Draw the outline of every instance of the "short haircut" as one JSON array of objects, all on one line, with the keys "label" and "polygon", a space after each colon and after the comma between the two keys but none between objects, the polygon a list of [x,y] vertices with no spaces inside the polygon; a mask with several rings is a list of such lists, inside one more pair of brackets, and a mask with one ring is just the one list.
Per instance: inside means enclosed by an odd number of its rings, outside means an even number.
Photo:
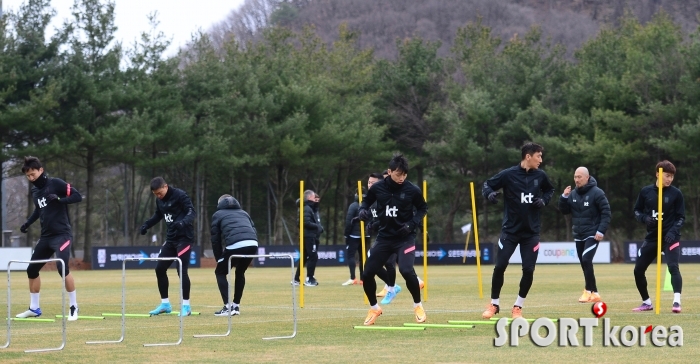
[{"label": "short haircut", "polygon": [[528,142],[521,147],[521,157],[523,161],[527,155],[533,155],[536,153],[545,151],[544,150],[544,148],[540,145],[532,142]]},{"label": "short haircut", "polygon": [[29,156],[25,156],[24,159],[24,163],[22,168],[22,172],[25,173],[32,169],[37,170],[41,169],[42,165],[40,161],[37,157]]},{"label": "short haircut", "polygon": [[656,170],[657,172],[659,168],[662,168],[663,172],[675,175],[676,171],[676,167],[671,162],[667,160],[663,160],[663,161],[658,162],[656,166]]},{"label": "short haircut", "polygon": [[395,154],[392,158],[389,163],[389,169],[393,171],[397,171],[407,173],[409,172],[409,165],[407,159],[402,155],[404,154]]},{"label": "short haircut", "polygon": [[371,173],[369,176],[369,178],[372,178],[383,179],[384,177],[383,173],[381,173],[375,172],[377,173]]},{"label": "short haircut", "polygon": [[151,180],[150,185],[151,191],[154,191],[159,189],[165,186],[166,184],[165,180],[161,177],[156,177]]},{"label": "short haircut", "polygon": [[225,195],[220,196],[217,202],[217,204],[222,202],[221,201],[227,198],[232,197],[232,196],[228,194],[223,194]]},{"label": "short haircut", "polygon": [[305,191],[304,192],[304,198],[305,200],[309,200],[309,198],[315,196],[315,192],[312,190],[307,190]]}]

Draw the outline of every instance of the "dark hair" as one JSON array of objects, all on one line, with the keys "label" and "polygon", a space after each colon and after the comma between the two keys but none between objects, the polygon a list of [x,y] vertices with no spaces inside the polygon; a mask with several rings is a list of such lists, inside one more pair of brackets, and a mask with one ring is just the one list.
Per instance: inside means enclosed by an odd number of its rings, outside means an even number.
[{"label": "dark hair", "polygon": [[523,161],[527,155],[533,155],[536,153],[545,151],[544,150],[544,149],[541,145],[531,142],[524,144],[521,148],[521,157]]},{"label": "dark hair", "polygon": [[409,172],[409,165],[407,159],[402,155],[404,154],[395,154],[392,158],[389,163],[389,167],[388,168],[393,171],[397,171],[407,173]]},{"label": "dark hair", "polygon": [[161,177],[156,177],[151,180],[150,185],[151,190],[153,191],[157,190],[161,188],[166,184],[165,180]]},{"label": "dark hair", "polygon": [[42,165],[40,161],[37,157],[29,156],[25,156],[24,159],[24,163],[22,168],[22,172],[25,173],[32,169],[37,170],[41,169]]},{"label": "dark hair", "polygon": [[676,167],[669,161],[668,160],[664,160],[659,162],[658,162],[656,166],[656,170],[657,172],[659,168],[662,168],[663,172],[673,174],[675,175],[676,171]]},{"label": "dark hair", "polygon": [[375,173],[371,173],[369,176],[369,178],[373,178],[382,179],[384,178],[384,175],[381,173],[377,172]]}]

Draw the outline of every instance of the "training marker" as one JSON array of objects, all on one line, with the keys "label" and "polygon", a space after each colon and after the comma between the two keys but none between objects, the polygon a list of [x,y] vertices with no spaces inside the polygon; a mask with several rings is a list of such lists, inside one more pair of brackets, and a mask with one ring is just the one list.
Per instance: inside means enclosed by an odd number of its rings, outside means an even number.
[{"label": "training marker", "polygon": [[[96,320],[105,319],[105,317],[103,316],[80,316],[79,314],[78,319],[84,319],[89,320],[87,319],[92,319]],[[63,318],[63,315],[56,315],[56,318]]]},{"label": "training marker", "polygon": [[373,330],[425,330],[425,327],[395,327],[379,326],[375,326],[371,325],[373,326],[354,326],[354,329]]},{"label": "training marker", "polygon": [[404,323],[403,325],[407,327],[416,327],[437,328],[473,328],[476,326],[470,325],[465,325],[443,324],[428,324],[408,323]]}]

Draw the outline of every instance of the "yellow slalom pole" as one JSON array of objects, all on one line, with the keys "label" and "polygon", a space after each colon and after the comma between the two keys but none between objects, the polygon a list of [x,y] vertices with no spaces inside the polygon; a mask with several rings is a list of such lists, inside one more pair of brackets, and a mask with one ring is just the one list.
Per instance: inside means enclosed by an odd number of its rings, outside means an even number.
[{"label": "yellow slalom pole", "polygon": [[[423,219],[423,269],[424,293],[424,301],[428,302],[428,278],[427,261],[428,253],[427,244],[428,226],[427,213]],[[427,202],[427,182],[425,179],[423,182],[423,196],[425,201]]]},{"label": "yellow slalom pole", "polygon": [[[365,228],[364,221],[360,221],[361,237],[362,254],[360,263],[362,267],[362,270],[364,270],[366,259],[366,249]],[[360,205],[362,204],[362,190],[361,181],[357,181],[358,187],[358,197]],[[367,304],[369,303],[368,298],[364,293],[364,303]],[[354,252],[348,252],[348,254],[354,254]]]},{"label": "yellow slalom pole", "polygon": [[473,226],[475,234],[475,241],[477,264],[477,274],[479,293],[479,297],[483,300],[483,290],[481,266],[480,263],[481,255],[478,236],[477,213],[475,200],[474,183],[470,182],[471,201],[472,207]]},{"label": "yellow slalom pole", "polygon": [[300,183],[299,224],[299,231],[300,243],[299,264],[300,274],[299,278],[300,288],[300,308],[304,308],[304,282],[305,280],[304,265],[303,261],[304,257],[304,206],[305,202],[304,197],[304,182],[302,179]]},{"label": "yellow slalom pole", "polygon": [[657,261],[656,284],[656,314],[659,315],[660,311],[660,303],[661,281],[661,247],[663,242],[662,239],[663,216],[662,212],[663,194],[663,169],[659,167],[658,173],[659,177],[658,178],[658,207],[657,218],[658,222],[657,243]]},{"label": "yellow slalom pole", "polygon": [[467,234],[467,236],[465,244],[463,259],[463,264],[466,263],[466,258],[468,249],[468,245],[471,233],[471,229],[470,229]]}]

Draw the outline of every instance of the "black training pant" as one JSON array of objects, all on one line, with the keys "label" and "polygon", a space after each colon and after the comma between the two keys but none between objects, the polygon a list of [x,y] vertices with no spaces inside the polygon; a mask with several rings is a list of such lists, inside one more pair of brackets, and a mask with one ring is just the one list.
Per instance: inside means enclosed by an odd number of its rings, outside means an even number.
[{"label": "black training pant", "polygon": [[520,246],[520,252],[522,260],[522,276],[520,284],[519,296],[525,299],[532,285],[535,267],[538,255],[539,245],[539,235],[532,236],[525,238],[521,238],[515,235],[506,234],[502,232],[498,245],[497,259],[492,278],[492,282],[491,299],[498,299],[504,282],[504,273],[509,263],[509,260],[517,247]]},{"label": "black training pant", "polygon": [[406,281],[406,286],[412,296],[415,303],[421,302],[419,283],[414,269],[415,251],[415,244],[414,237],[410,236],[405,239],[397,241],[379,241],[371,248],[362,277],[363,283],[363,288],[368,298],[369,302],[372,306],[377,304],[376,291],[376,282],[374,278],[387,262],[393,254],[398,254],[398,259],[399,271]]},{"label": "black training pant", "polygon": [[181,278],[182,282],[182,296],[184,300],[189,300],[190,294],[190,281],[188,271],[190,252],[192,248],[190,241],[170,242],[166,241],[162,246],[160,251],[158,257],[177,257],[181,259],[182,265],[182,271],[181,273],[178,264],[171,260],[164,260],[158,261],[155,271],[157,278],[159,292],[162,299],[168,298],[169,279],[168,281],[167,271],[170,266],[175,263],[178,274]]},{"label": "black training pant", "polygon": [[583,271],[585,283],[585,290],[593,292],[598,292],[594,270],[592,262],[600,242],[591,237],[583,241],[576,241],[575,243],[578,257]]},{"label": "black training pant", "polygon": [[[253,255],[257,254],[257,246],[248,246],[235,249],[226,249],[223,253],[222,257],[217,261],[217,265],[215,269],[215,275],[217,280],[217,284],[223,301],[225,305],[229,303],[229,286],[227,276],[229,269],[229,258],[233,255]],[[233,303],[240,304],[245,284],[245,273],[254,258],[231,258],[231,267],[235,267],[235,277]]]},{"label": "black training pant", "polygon": [[[308,239],[304,237],[304,258],[303,262],[305,267],[307,268],[307,277],[310,278],[314,277],[316,265],[318,259],[318,255],[317,248],[319,243],[318,239],[314,238]],[[296,270],[295,277],[294,276],[295,281],[300,281],[300,265],[298,265]]]},{"label": "black training pant", "polygon": [[[638,252],[638,256],[635,264],[634,271],[635,283],[643,301],[650,298],[647,288],[647,282],[645,273],[649,266],[657,257],[657,246],[656,242],[644,241]],[[669,244],[663,244],[662,247],[671,278],[671,282],[674,293],[681,293],[682,289],[682,279],[679,268],[680,248],[680,242],[676,242]]]},{"label": "black training pant", "polygon": [[359,266],[359,270],[360,276],[362,276],[364,264],[365,264],[362,249],[362,243],[361,238],[348,237],[346,247],[346,256],[348,265],[350,272],[350,279],[354,280],[356,277],[355,273],[356,261],[355,256],[356,252],[359,256],[358,259],[360,262]]},{"label": "black training pant", "polygon": [[[31,260],[41,260],[50,259],[55,252],[57,258],[62,260],[65,267],[65,274],[68,275],[70,273],[68,264],[70,256],[70,246],[72,237],[69,235],[59,235],[61,236],[41,237],[40,238],[31,256]],[[29,279],[35,279],[39,277],[39,272],[46,263],[36,263],[32,264],[29,264],[26,270]],[[62,275],[61,265],[57,264],[58,275]]]}]

